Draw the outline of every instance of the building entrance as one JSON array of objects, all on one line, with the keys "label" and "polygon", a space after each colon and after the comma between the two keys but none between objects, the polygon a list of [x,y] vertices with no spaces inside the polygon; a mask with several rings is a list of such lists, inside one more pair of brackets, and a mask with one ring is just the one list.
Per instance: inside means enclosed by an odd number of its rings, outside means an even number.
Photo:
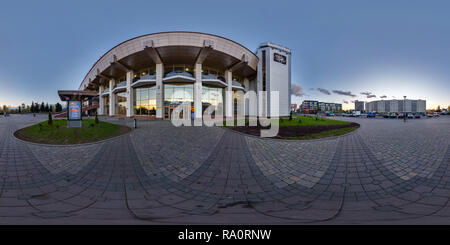
[{"label": "building entrance", "polygon": [[171,118],[172,113],[174,108],[176,107],[172,106],[164,106],[164,120],[170,120]]}]

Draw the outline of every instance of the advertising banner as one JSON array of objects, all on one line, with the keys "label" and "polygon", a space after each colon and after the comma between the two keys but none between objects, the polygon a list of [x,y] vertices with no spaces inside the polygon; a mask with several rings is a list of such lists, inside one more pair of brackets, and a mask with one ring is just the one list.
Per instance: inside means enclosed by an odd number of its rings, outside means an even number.
[{"label": "advertising banner", "polygon": [[69,101],[68,106],[68,120],[79,120],[83,119],[81,117],[82,108],[81,105],[81,101]]}]

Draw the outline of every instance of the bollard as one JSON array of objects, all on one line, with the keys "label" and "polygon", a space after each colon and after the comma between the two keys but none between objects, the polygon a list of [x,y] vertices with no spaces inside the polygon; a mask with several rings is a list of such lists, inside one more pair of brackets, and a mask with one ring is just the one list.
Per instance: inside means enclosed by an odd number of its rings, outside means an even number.
[{"label": "bollard", "polygon": [[133,120],[133,127],[136,128],[137,128],[137,121],[135,117]]}]

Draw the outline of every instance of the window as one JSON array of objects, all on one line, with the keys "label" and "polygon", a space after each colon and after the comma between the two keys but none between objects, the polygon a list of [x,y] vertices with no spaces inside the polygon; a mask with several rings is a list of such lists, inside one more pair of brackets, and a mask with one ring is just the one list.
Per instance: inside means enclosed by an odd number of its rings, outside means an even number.
[{"label": "window", "polygon": [[224,89],[219,87],[215,87],[204,85],[202,87],[202,111],[204,111],[211,105],[215,106],[215,111],[216,111],[220,108],[218,107],[223,107],[223,105]]},{"label": "window", "polygon": [[136,115],[149,116],[155,116],[156,114],[156,87],[154,86],[148,86],[144,87],[134,88],[134,99],[135,97],[134,106],[134,114]]},{"label": "window", "polygon": [[262,91],[266,91],[266,52],[264,49],[262,52]]},{"label": "window", "polygon": [[115,114],[122,115],[126,115],[126,100],[127,102],[126,92],[121,92],[116,94],[115,95],[115,103],[116,101],[115,108]]},{"label": "window", "polygon": [[164,105],[176,105],[184,103],[188,103],[193,104],[193,84],[174,83],[170,83],[168,84],[164,84]]}]

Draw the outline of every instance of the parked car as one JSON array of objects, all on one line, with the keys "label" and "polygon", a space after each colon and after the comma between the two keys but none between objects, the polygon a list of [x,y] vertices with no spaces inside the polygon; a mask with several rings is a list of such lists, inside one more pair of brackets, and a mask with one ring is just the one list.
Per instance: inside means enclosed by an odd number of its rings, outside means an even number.
[{"label": "parked car", "polygon": [[326,116],[335,116],[334,112],[326,112]]},{"label": "parked car", "polygon": [[417,118],[421,118],[421,113],[417,112],[418,113],[415,113],[414,117]]},{"label": "parked car", "polygon": [[389,114],[388,113],[384,113],[386,114],[383,114],[383,118],[389,118]]},{"label": "parked car", "polygon": [[439,117],[439,113],[438,112],[434,112],[433,115],[435,117]]},{"label": "parked car", "polygon": [[408,113],[407,116],[407,118],[412,119],[414,118],[414,115],[412,113]]},{"label": "parked car", "polygon": [[427,117],[433,117],[433,114],[426,114]]},{"label": "parked car", "polygon": [[390,118],[397,118],[397,114],[395,113],[391,113],[390,116]]},{"label": "parked car", "polygon": [[399,113],[397,118],[402,119],[403,119],[405,115],[403,113]]},{"label": "parked car", "polygon": [[368,112],[367,114],[367,118],[375,118],[376,116],[376,114],[372,112]]},{"label": "parked car", "polygon": [[353,117],[357,117],[361,116],[361,111],[353,111],[352,114]]}]

